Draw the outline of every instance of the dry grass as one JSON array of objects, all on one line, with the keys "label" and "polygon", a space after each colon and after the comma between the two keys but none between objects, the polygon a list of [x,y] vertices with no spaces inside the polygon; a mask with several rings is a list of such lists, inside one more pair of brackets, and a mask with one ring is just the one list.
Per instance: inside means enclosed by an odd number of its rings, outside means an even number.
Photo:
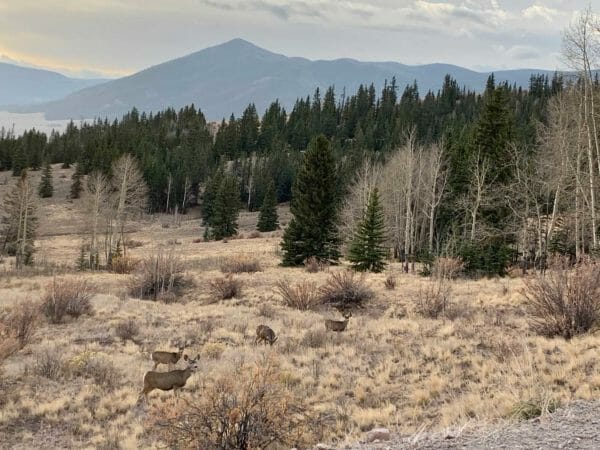
[{"label": "dry grass", "polygon": [[220,268],[221,272],[228,274],[250,273],[259,272],[262,270],[259,261],[255,258],[244,255],[238,255],[238,256],[227,258],[222,262]]},{"label": "dry grass", "polygon": [[[194,402],[223,379],[231,378],[241,366],[255,367],[267,354],[276,357],[278,386],[301,398],[308,411],[322,418],[312,439],[343,444],[363,438],[363,431],[382,425],[408,435],[424,428],[439,429],[466,423],[525,417],[577,399],[596,399],[600,390],[599,334],[585,333],[566,341],[531,333],[523,279],[452,280],[452,307],[443,314],[444,320],[426,318],[415,312],[416,297],[432,280],[402,272],[400,265],[392,262],[390,270],[397,275],[395,290],[385,289],[386,274],[367,274],[362,283],[375,294],[354,315],[346,332],[334,335],[325,333],[323,321],[330,313],[284,307],[273,291],[277,281],[287,279],[324,285],[332,275],[345,273],[345,265],[329,268],[329,272],[308,273],[302,268],[280,268],[279,244],[282,233],[261,234],[261,238],[197,243],[199,215],[193,208],[182,219],[181,228],[162,229],[160,217],[131,222],[130,238],[146,243],[139,248],[128,248],[128,256],[142,260],[156,253],[156,246],[170,239],[178,239],[177,256],[196,287],[184,290],[182,303],[142,302],[122,295],[136,276],[99,272],[63,276],[68,280],[82,276],[97,292],[90,299],[96,314],[56,326],[40,320],[34,339],[21,350],[14,351],[3,361],[0,382],[0,436],[25,448],[165,448],[167,437],[152,435],[147,423],[153,409],[171,408],[175,417],[185,412],[186,401]],[[83,223],[85,205],[80,201],[64,202],[70,182],[55,180],[56,198],[41,200],[41,219],[38,260],[68,270],[79,254],[78,224]],[[144,372],[152,368],[148,353],[154,350],[174,348],[176,340],[190,341],[189,354],[202,356],[201,370],[189,380],[176,403],[171,392],[152,392],[150,411],[135,406]],[[44,296],[45,286],[52,282],[52,270],[20,273],[13,271],[11,257],[0,263],[0,311],[7,312],[22,301],[36,302]],[[213,304],[214,296],[205,287],[220,275],[220,261],[240,254],[251,255],[261,262],[262,272],[237,274],[244,287],[243,298]],[[279,339],[273,347],[252,345],[255,328],[262,323],[277,331]],[[134,341],[115,338],[116,326],[132,317],[136,320],[140,332]],[[240,229],[247,235],[256,227],[256,213],[240,215]],[[234,378],[232,391],[237,391],[251,371]]]}]

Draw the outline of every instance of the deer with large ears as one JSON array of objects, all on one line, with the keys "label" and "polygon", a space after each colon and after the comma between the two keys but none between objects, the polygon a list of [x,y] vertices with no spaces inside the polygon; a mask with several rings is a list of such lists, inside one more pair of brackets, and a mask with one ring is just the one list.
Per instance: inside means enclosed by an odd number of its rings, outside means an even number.
[{"label": "deer with large ears", "polygon": [[259,342],[269,343],[272,346],[276,342],[278,338],[276,336],[274,331],[269,327],[265,325],[259,325],[256,330],[255,345]]},{"label": "deer with large ears", "polygon": [[138,402],[143,396],[147,404],[148,400],[147,394],[156,389],[166,391],[173,390],[175,396],[178,396],[178,389],[183,388],[190,377],[198,368],[199,355],[194,359],[188,358],[188,356],[184,354],[184,361],[186,361],[187,365],[186,369],[182,369],[165,372],[150,371],[145,373],[143,380],[143,388],[139,395]]},{"label": "deer with large ears", "polygon": [[159,364],[167,364],[169,370],[171,370],[171,366],[176,364],[181,358],[183,354],[184,348],[184,344],[179,344],[178,348],[178,352],[155,351],[151,353],[151,359],[154,363],[153,370],[156,370]]},{"label": "deer with large ears", "polygon": [[327,331],[341,332],[345,331],[350,317],[352,316],[351,312],[344,312],[343,315],[345,319],[344,321],[327,319],[325,321],[325,327]]}]

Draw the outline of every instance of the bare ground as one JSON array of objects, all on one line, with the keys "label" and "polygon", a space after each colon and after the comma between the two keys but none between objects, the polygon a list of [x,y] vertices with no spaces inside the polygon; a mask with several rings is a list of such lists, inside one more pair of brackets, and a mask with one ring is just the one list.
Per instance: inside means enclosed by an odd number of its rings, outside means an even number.
[{"label": "bare ground", "polygon": [[387,442],[349,446],[343,447],[349,450],[394,450],[398,449],[443,450],[471,450],[488,449],[492,450],[525,449],[566,449],[579,450],[600,448],[600,402],[574,401],[567,407],[560,409],[554,413],[519,423],[505,423],[500,425],[485,427],[478,427],[473,424],[440,432],[419,433],[409,437],[396,437]]}]

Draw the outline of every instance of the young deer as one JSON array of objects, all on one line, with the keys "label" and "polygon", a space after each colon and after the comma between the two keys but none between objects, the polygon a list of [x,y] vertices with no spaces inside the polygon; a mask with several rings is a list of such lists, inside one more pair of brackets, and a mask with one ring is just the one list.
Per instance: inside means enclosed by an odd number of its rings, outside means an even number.
[{"label": "young deer", "polygon": [[345,331],[350,317],[352,316],[351,312],[344,312],[343,315],[345,319],[343,321],[327,319],[325,321],[325,326],[326,330],[330,331],[341,332]]},{"label": "young deer", "polygon": [[183,344],[178,346],[179,351],[177,352],[154,351],[151,355],[151,359],[154,363],[153,370],[156,370],[159,364],[167,364],[170,371],[173,364],[174,365],[181,359],[184,349]]},{"label": "young deer", "polygon": [[184,387],[188,379],[198,368],[199,355],[194,359],[188,358],[188,356],[184,354],[184,359],[187,363],[186,369],[175,370],[167,372],[161,372],[149,371],[145,373],[143,380],[143,388],[139,395],[138,403],[144,395],[147,404],[148,400],[147,394],[155,389],[159,389],[165,391],[173,390],[175,396],[179,395],[177,390]]},{"label": "young deer", "polygon": [[255,346],[258,342],[263,342],[266,344],[267,342],[272,346],[278,338],[276,336],[274,331],[269,327],[265,325],[259,325],[256,330],[256,337],[254,342]]}]

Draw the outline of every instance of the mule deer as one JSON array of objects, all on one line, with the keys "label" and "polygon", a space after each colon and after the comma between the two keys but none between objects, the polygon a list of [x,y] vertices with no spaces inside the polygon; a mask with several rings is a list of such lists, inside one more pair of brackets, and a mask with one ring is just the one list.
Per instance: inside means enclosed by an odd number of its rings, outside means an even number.
[{"label": "mule deer", "polygon": [[188,358],[188,356],[184,354],[184,359],[187,363],[186,369],[182,369],[165,372],[161,372],[149,371],[145,373],[143,380],[143,388],[139,395],[138,403],[144,395],[147,404],[148,400],[147,394],[156,389],[166,391],[173,390],[175,396],[179,395],[177,389],[180,389],[184,387],[188,379],[198,368],[199,355],[194,359]]},{"label": "mule deer", "polygon": [[265,325],[259,325],[256,330],[256,337],[254,341],[255,345],[259,342],[263,342],[266,344],[267,342],[272,346],[278,338],[276,336],[274,331],[269,327]]},{"label": "mule deer", "polygon": [[350,317],[352,316],[351,312],[342,313],[345,319],[341,321],[337,320],[325,319],[325,326],[326,330],[330,331],[341,332],[345,331]]},{"label": "mule deer", "polygon": [[153,370],[156,370],[159,364],[167,364],[169,370],[171,370],[171,366],[176,364],[181,358],[184,350],[184,346],[180,345],[178,346],[179,352],[154,351],[151,355],[151,359],[154,363]]}]

